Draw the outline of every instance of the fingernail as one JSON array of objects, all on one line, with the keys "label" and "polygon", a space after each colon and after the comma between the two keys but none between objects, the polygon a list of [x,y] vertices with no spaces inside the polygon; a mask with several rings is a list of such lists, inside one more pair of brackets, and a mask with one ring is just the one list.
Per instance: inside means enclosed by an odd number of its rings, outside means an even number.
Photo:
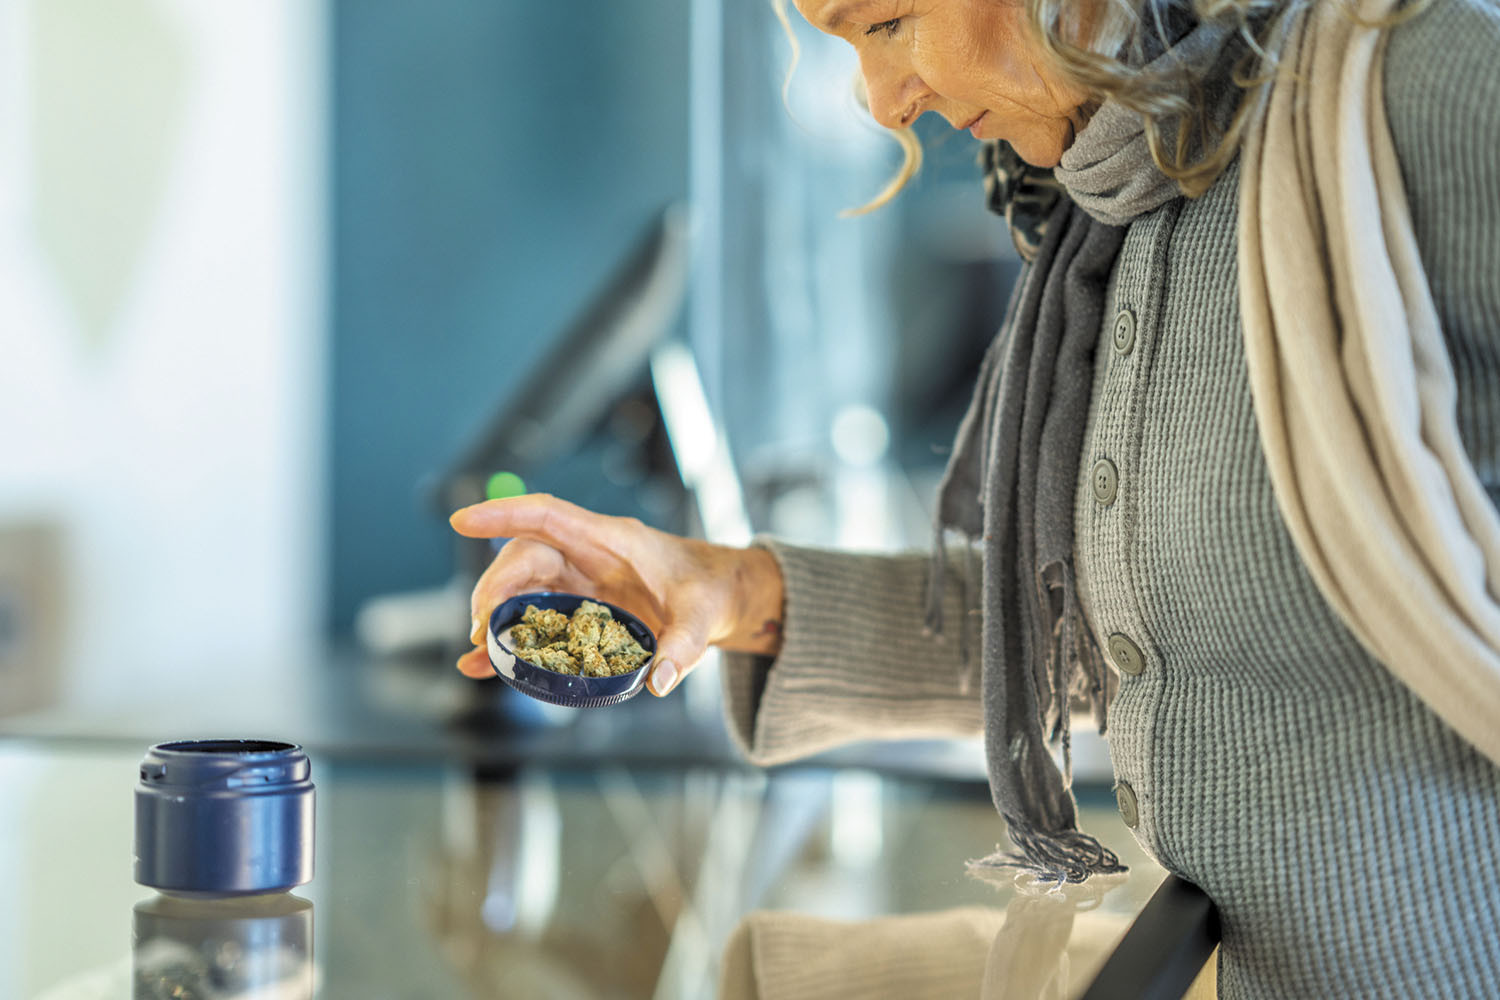
[{"label": "fingernail", "polygon": [[476,617],[471,619],[471,628],[470,637],[472,645],[479,646],[485,639],[482,621]]},{"label": "fingernail", "polygon": [[667,694],[675,684],[677,677],[677,667],[669,660],[663,660],[658,662],[650,677],[651,686],[655,694],[659,696]]}]

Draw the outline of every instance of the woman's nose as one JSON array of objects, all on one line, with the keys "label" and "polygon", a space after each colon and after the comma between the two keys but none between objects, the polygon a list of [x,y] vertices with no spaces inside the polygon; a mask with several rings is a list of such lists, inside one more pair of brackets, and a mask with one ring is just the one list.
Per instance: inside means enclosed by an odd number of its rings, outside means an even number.
[{"label": "woman's nose", "polygon": [[933,93],[908,64],[900,63],[885,57],[862,52],[860,62],[870,112],[879,124],[891,130],[909,126],[924,110]]}]

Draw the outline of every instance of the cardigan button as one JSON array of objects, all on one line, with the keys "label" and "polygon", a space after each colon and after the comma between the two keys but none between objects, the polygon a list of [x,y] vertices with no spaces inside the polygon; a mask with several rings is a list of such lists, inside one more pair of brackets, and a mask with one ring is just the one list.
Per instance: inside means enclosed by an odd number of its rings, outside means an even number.
[{"label": "cardigan button", "polygon": [[1120,814],[1127,827],[1134,829],[1139,825],[1139,814],[1138,803],[1134,791],[1128,783],[1121,781],[1115,786],[1117,804]]},{"label": "cardigan button", "polygon": [[1107,506],[1115,500],[1118,487],[1118,473],[1114,464],[1107,459],[1102,459],[1094,464],[1091,473],[1091,484],[1094,497],[1099,504]]},{"label": "cardigan button", "polygon": [[1113,331],[1113,342],[1116,353],[1120,355],[1126,355],[1130,353],[1135,342],[1135,319],[1131,310],[1125,309],[1119,312],[1115,319]]},{"label": "cardigan button", "polygon": [[1115,633],[1110,636],[1107,643],[1110,658],[1123,673],[1130,676],[1139,676],[1145,669],[1145,659],[1139,647],[1123,634]]}]

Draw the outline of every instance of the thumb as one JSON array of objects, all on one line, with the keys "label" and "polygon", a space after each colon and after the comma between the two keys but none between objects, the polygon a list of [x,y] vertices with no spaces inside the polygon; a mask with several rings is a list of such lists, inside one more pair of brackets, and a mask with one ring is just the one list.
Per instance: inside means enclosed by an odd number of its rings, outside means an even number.
[{"label": "thumb", "polygon": [[664,629],[658,639],[656,655],[648,682],[653,693],[661,697],[670,692],[688,672],[695,668],[706,652],[709,632],[706,622],[687,619],[675,621]]}]

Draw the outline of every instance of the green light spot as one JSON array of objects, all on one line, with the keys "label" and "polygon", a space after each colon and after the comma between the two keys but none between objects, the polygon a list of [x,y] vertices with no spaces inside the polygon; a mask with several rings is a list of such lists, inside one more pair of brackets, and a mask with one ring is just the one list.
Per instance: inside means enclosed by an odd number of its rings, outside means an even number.
[{"label": "green light spot", "polygon": [[487,481],[485,494],[487,500],[504,499],[523,495],[527,492],[525,484],[521,477],[514,473],[506,471],[494,473]]}]

